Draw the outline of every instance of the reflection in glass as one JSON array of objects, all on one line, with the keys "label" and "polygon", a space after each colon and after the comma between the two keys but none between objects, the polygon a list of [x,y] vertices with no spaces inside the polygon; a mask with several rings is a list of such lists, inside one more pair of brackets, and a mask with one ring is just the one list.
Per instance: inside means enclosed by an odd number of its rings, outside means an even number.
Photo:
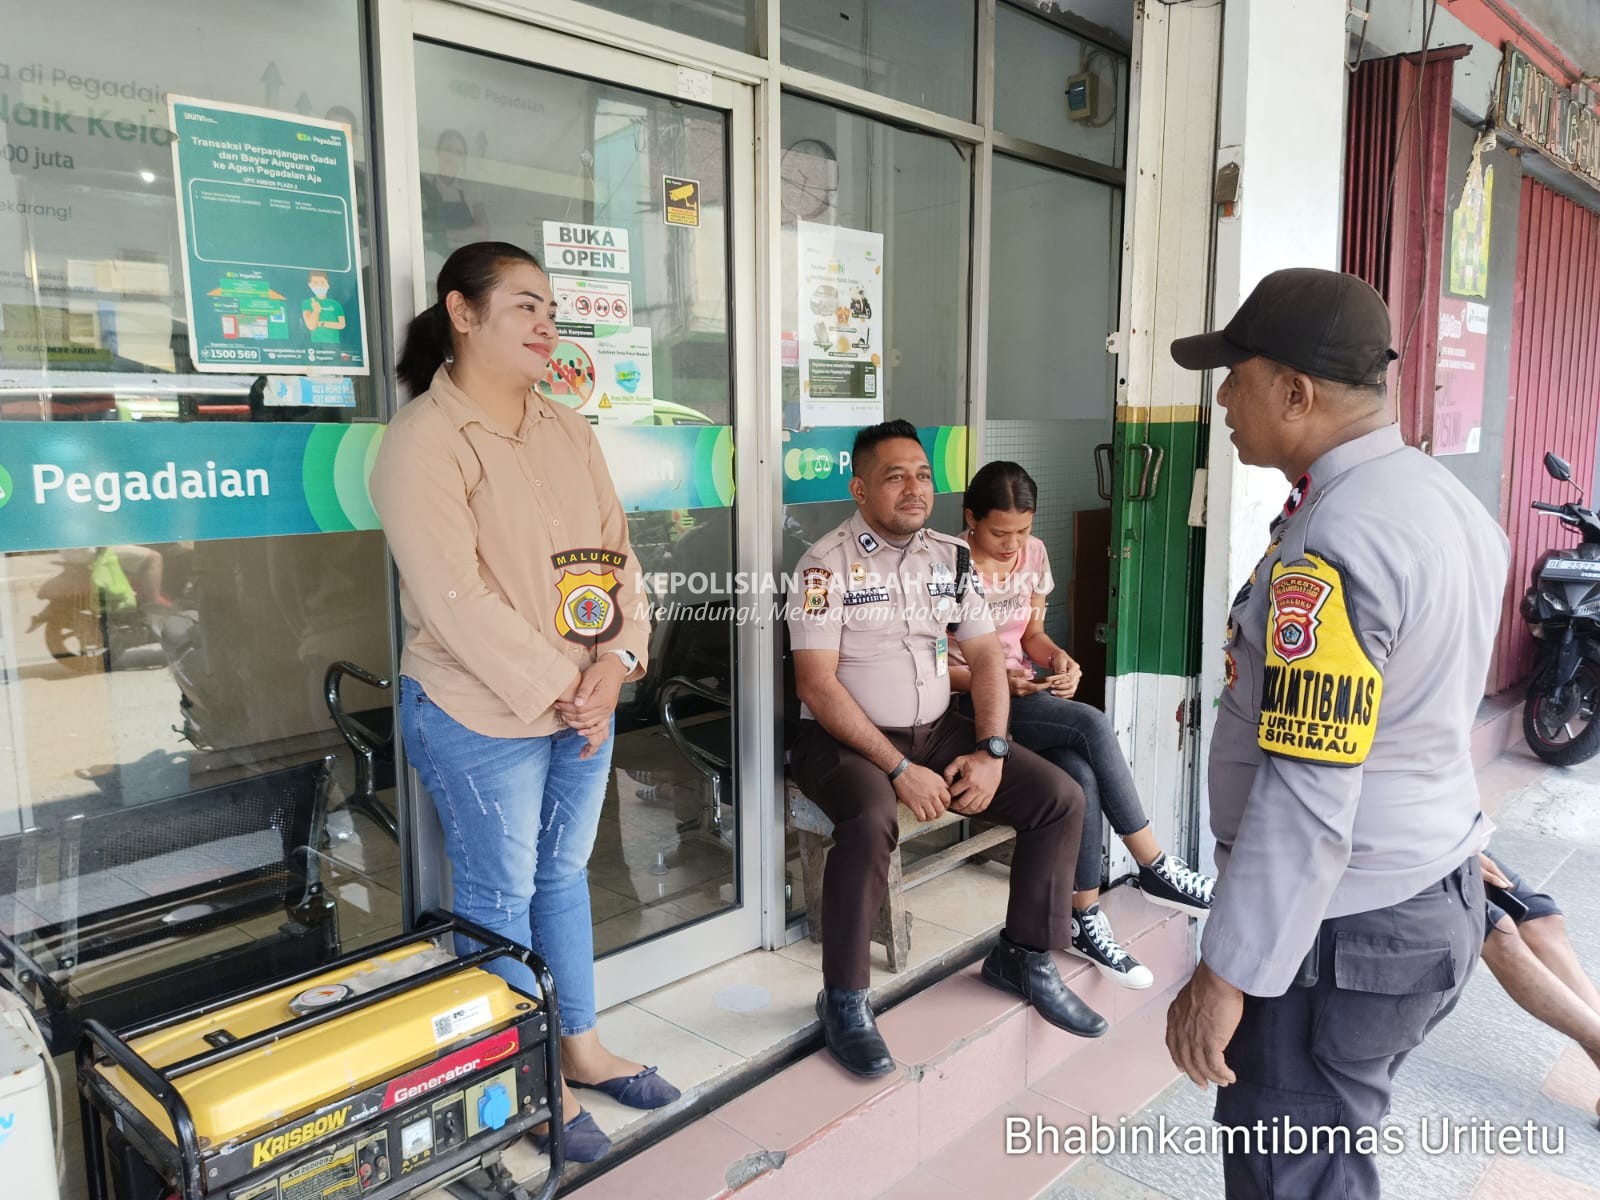
[{"label": "reflection in glass", "polygon": [[1041,17],[1000,2],[996,10],[995,127],[1001,132],[1114,167],[1123,166],[1126,130],[1127,55],[1078,37]]},{"label": "reflection in glass", "polygon": [[809,309],[802,313],[797,281],[799,269],[796,227],[798,220],[884,234],[884,312],[876,315],[883,352],[879,378],[885,418],[905,418],[920,426],[963,424],[968,401],[961,384],[966,362],[971,166],[968,150],[943,138],[911,132],[795,96],[784,96],[782,112],[785,148],[782,162],[783,250],[784,427],[800,426],[800,350],[816,319]]},{"label": "reflection in glass", "polygon": [[[0,626],[10,667],[0,700],[0,931],[44,972],[32,998],[48,1011],[71,998],[90,999],[161,969],[163,979],[218,947],[258,942],[267,962],[293,909],[316,919],[318,953],[351,947],[400,926],[398,846],[372,815],[346,806],[355,777],[322,693],[323,674],[334,661],[364,662],[375,675],[388,673],[387,597],[381,534],[352,534],[111,546],[5,555],[0,561]],[[388,694],[353,681],[344,686],[344,705],[380,729],[388,720]],[[393,809],[392,779],[380,775],[383,803]]]},{"label": "reflection in glass", "polygon": [[[578,409],[598,428],[603,449],[607,431],[620,425],[711,426],[731,424],[726,116],[717,110],[447,47],[420,42],[416,48],[425,256],[431,278],[453,246],[478,238],[509,241],[541,256],[556,288],[562,338],[545,391],[557,401]],[[734,785],[733,615],[726,581],[733,570],[733,509],[660,509],[629,514],[630,539],[655,605],[648,675],[622,687],[611,776],[589,869],[596,950],[603,955],[744,902],[736,866],[741,824]],[[546,238],[547,227],[596,230],[626,256],[566,265]],[[664,177],[698,183],[697,226],[667,223]]]},{"label": "reflection in glass", "polygon": [[748,18],[751,6],[747,0],[606,0],[602,6],[609,12],[652,23],[688,36],[712,42],[733,49],[756,53],[755,47],[750,44],[753,34]]},{"label": "reflection in glass", "polygon": [[[136,6],[89,0],[67,11],[35,6],[7,13],[4,61],[14,65],[0,83],[9,111],[37,104],[62,118],[32,124],[14,119],[0,172],[0,420],[180,420],[375,419],[381,414],[372,377],[356,378],[342,405],[299,409],[281,404],[263,376],[197,373],[190,356],[182,254],[165,97],[176,94],[339,120],[351,125],[366,295],[373,297],[359,4],[287,0],[270,8],[229,0],[208,6],[202,20],[181,0],[157,0]],[[189,47],[213,31],[224,32],[230,51],[224,55],[195,55]],[[20,64],[36,64],[44,79],[25,83]],[[332,297],[352,313],[354,296]],[[319,35],[306,40],[292,31],[310,27]],[[297,317],[305,294],[289,297]],[[187,29],[188,39],[160,33]]]},{"label": "reflection in glass", "polygon": [[[380,677],[391,673],[387,586],[381,535],[348,533],[240,540],[125,542],[0,554],[0,975],[44,1016],[59,1047],[85,1015],[120,1023],[294,968],[399,927],[400,849],[380,823],[347,807],[353,762],[320,693],[325,670],[347,658]],[[199,9],[183,0],[84,3],[8,9],[0,87],[11,139],[0,167],[0,447],[20,422],[81,422],[58,441],[85,457],[90,472],[118,469],[106,447],[134,421],[179,433],[178,422],[370,422],[383,414],[373,374],[338,395],[301,393],[295,377],[196,373],[191,356],[167,105],[169,93],[325,118],[351,127],[365,294],[373,297],[360,4],[286,0],[268,7],[226,0]],[[350,299],[303,274],[285,308],[311,338],[355,317]],[[383,726],[388,694],[351,682],[344,703]],[[172,538],[187,532],[183,502],[139,509]],[[26,520],[12,504],[5,529],[28,543]],[[34,105],[62,115],[46,123],[16,119]],[[374,788],[392,811],[392,781],[379,772]],[[194,54],[194,45],[226,42],[227,54]],[[240,457],[255,453],[248,430],[237,430]],[[82,505],[91,521],[110,510]]]},{"label": "reflection in glass", "polygon": [[[1040,486],[1040,503],[1032,531],[1045,542],[1057,586],[1047,599],[1046,631],[1085,665],[1084,697],[1092,701],[1102,685],[1104,647],[1094,640],[1093,627],[1106,619],[1106,545],[1109,540],[1109,506],[1097,493],[1093,447],[1112,440],[1115,389],[1114,362],[1104,343],[1116,324],[1121,193],[1116,188],[997,154],[994,161],[986,459],[1019,461]],[[1036,303],[1040,295],[1052,298],[1048,306]]]},{"label": "reflection in glass", "polygon": [[781,7],[783,63],[902,102],[969,120],[973,117],[975,40],[977,5],[971,0],[892,0],[785,0]]}]

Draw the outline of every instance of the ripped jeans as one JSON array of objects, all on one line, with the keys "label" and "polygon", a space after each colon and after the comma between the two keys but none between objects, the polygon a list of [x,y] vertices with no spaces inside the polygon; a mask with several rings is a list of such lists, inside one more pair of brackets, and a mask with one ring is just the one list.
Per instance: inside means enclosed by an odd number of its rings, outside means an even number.
[{"label": "ripped jeans", "polygon": [[[563,1036],[583,1033],[595,1027],[594,951],[587,869],[605,794],[613,742],[610,737],[589,760],[578,758],[586,740],[570,729],[543,737],[499,738],[479,734],[458,723],[428,698],[415,680],[402,676],[399,687],[400,725],[407,755],[436,804],[452,869],[455,912],[512,941],[532,948],[548,965],[556,984]],[[525,964],[503,957],[487,967],[526,994],[538,995],[537,981]],[[473,949],[477,943],[458,939],[457,952]]]}]

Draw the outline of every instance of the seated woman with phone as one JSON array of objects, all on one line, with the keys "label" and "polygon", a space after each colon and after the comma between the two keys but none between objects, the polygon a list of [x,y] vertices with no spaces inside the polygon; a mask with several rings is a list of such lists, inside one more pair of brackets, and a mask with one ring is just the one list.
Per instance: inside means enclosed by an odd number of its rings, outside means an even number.
[{"label": "seated woman with phone", "polygon": [[[1141,990],[1153,984],[1153,974],[1116,942],[1107,916],[1100,910],[1102,812],[1139,865],[1139,885],[1151,902],[1197,915],[1208,913],[1214,881],[1162,849],[1142,808],[1132,774],[1107,716],[1099,709],[1072,699],[1082,677],[1081,667],[1044,632],[1045,597],[1053,587],[1046,548],[1031,532],[1037,505],[1037,484],[1018,463],[1001,461],[988,463],[972,477],[963,501],[972,568],[978,574],[1006,655],[1011,695],[1011,737],[1068,773],[1083,789],[1087,803],[1073,901],[1072,954],[1084,958],[1117,985]],[[952,640],[950,651],[950,679],[960,711],[971,717],[970,676]]]}]

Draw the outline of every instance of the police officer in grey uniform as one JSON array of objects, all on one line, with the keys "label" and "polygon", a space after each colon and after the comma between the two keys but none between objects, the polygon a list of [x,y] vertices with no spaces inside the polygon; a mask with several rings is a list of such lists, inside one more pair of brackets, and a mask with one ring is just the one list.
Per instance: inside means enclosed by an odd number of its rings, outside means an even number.
[{"label": "police officer in grey uniform", "polygon": [[1384,382],[1391,352],[1389,315],[1378,293],[1353,275],[1295,268],[1266,276],[1223,330],[1174,341],[1174,359],[1185,368],[1230,370],[1217,395],[1242,463],[1279,468],[1294,483],[1265,554],[1232,606],[1227,633],[1227,675],[1210,756],[1209,795],[1220,873],[1197,971],[1170,1009],[1167,1042],[1175,1061],[1198,1085],[1221,1084],[1214,1115],[1232,1134],[1224,1158],[1227,1196],[1311,1200],[1379,1195],[1375,1156],[1397,1066],[1455,1004],[1484,940],[1484,896],[1477,855],[1487,836],[1468,748],[1471,725],[1484,690],[1508,564],[1507,539],[1478,501],[1437,462],[1405,444],[1387,413]]},{"label": "police officer in grey uniform", "polygon": [[[1027,998],[1047,1021],[1081,1036],[1099,1036],[1107,1023],[1062,984],[1048,950],[1070,944],[1073,872],[1082,828],[1084,795],[1068,775],[1006,738],[1009,700],[1002,649],[962,541],[924,528],[934,502],[931,469],[914,427],[901,419],[865,429],[855,438],[851,490],[859,512],[818,540],[797,566],[799,593],[791,597],[788,620],[802,720],[791,749],[791,772],[798,785],[835,823],[824,875],[822,913],[824,989],[816,1002],[828,1047],[844,1068],[867,1077],[893,1071],[894,1062],[876,1028],[868,997],[870,932],[883,900],[901,803],[924,821],[950,810],[1014,826],[1017,831],[1004,933],[981,970],[986,982]],[[971,668],[975,723],[951,708],[948,663],[952,635]]]}]

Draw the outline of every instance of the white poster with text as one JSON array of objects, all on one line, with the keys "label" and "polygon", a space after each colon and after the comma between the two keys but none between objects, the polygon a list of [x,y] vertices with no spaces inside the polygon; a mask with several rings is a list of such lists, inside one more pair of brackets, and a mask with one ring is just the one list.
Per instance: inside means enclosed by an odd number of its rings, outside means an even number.
[{"label": "white poster with text", "polygon": [[799,221],[797,238],[799,259],[798,334],[802,426],[867,426],[883,420],[883,390],[881,386],[884,270],[883,234]]}]

